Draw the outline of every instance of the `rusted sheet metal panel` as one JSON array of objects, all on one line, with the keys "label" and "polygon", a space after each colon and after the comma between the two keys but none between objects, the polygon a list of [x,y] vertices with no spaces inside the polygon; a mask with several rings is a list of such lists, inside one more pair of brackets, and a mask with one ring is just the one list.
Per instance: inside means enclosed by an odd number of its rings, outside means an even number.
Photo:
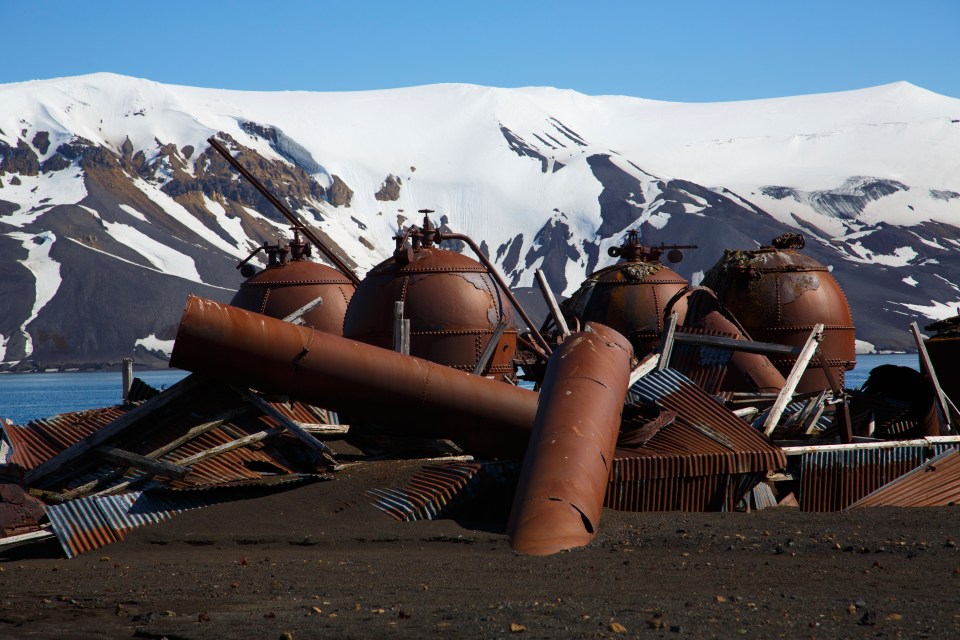
[{"label": "rusted sheet metal panel", "polygon": [[848,508],[884,506],[917,507],[954,505],[960,502],[960,450],[948,449],[915,469],[890,482],[852,504]]},{"label": "rusted sheet metal panel", "polygon": [[932,457],[955,448],[949,445],[937,445],[932,447],[922,446],[906,446],[893,448],[832,450],[806,453],[802,456],[801,469],[800,506],[803,511],[821,512],[842,510],[865,496],[923,464]]},{"label": "rusted sheet metal panel", "polygon": [[470,462],[459,462],[426,466],[414,475],[406,486],[400,488],[367,490],[359,500],[371,504],[396,519],[402,521],[428,520],[440,517],[456,499],[469,496],[472,492],[470,486],[489,464]]},{"label": "rusted sheet metal panel", "polygon": [[119,495],[84,498],[48,507],[48,514],[54,532],[68,558],[72,558],[83,553],[124,539],[127,532],[135,528],[164,521],[183,511],[208,506],[217,502],[205,494],[180,495],[175,500],[140,492],[131,492]]},{"label": "rusted sheet metal panel", "polygon": [[572,334],[553,353],[548,361],[533,433],[524,460],[507,530],[513,550],[532,555],[546,555],[590,543],[598,529],[630,373],[630,365],[633,352],[630,342],[616,331],[602,325],[589,323],[586,331]]},{"label": "rusted sheet metal panel", "polygon": [[25,425],[7,425],[2,428],[9,440],[12,451],[10,462],[26,469],[31,469],[65,450],[77,442],[91,435],[124,414],[131,409],[133,405],[122,405],[113,407],[63,414],[43,419],[31,421]]},{"label": "rusted sheet metal panel", "polygon": [[473,453],[498,457],[519,457],[525,448],[536,412],[537,393],[355,341],[312,330],[193,296],[188,298],[171,359],[171,366],[203,373],[270,393],[281,393],[297,399],[379,422],[411,435],[451,438]]},{"label": "rusted sheet metal panel", "polygon": [[[719,474],[692,476],[678,476],[646,479],[612,476],[607,491],[604,506],[618,510],[639,512],[654,511],[681,511],[685,512],[732,511],[748,492],[764,477],[766,473],[749,473],[745,474]],[[617,465],[623,461],[619,457],[615,462],[615,473]]]},{"label": "rusted sheet metal panel", "polygon": [[668,369],[646,375],[635,383],[628,393],[631,401],[655,405],[662,409],[676,411],[678,415],[674,423],[664,428],[642,448],[635,451],[638,456],[651,457],[681,457],[675,460],[664,459],[661,463],[650,461],[646,477],[669,477],[673,475],[699,475],[713,473],[742,473],[781,469],[786,466],[786,458],[782,451],[761,433],[755,430],[711,397],[681,373]]},{"label": "rusted sheet metal panel", "polygon": [[294,401],[289,402],[270,402],[271,406],[279,413],[291,420],[300,424],[339,424],[339,418],[335,412],[311,405]]},{"label": "rusted sheet metal panel", "polygon": [[[34,421],[24,426],[5,427],[5,432],[12,443],[12,462],[31,468],[60,453],[79,441],[94,434],[131,409],[131,404],[90,411],[77,412]],[[239,396],[218,384],[211,384],[191,396],[186,406],[166,412],[160,425],[146,423],[118,436],[113,443],[120,448],[141,455],[146,455],[183,436],[193,428],[223,414],[227,408],[236,408]],[[262,478],[264,473],[288,474],[294,471],[262,442],[224,453],[193,465],[193,472],[184,479],[166,481],[167,486],[181,488]],[[278,425],[275,420],[253,410],[245,414],[236,415],[223,424],[204,433],[161,456],[159,460],[173,463],[195,454]],[[52,489],[66,491],[123,470],[119,465],[105,463],[90,454],[71,467],[76,472],[62,477]],[[284,413],[317,423],[321,418],[320,410],[293,402]],[[116,478],[115,482],[133,479],[141,474],[133,472]]]}]

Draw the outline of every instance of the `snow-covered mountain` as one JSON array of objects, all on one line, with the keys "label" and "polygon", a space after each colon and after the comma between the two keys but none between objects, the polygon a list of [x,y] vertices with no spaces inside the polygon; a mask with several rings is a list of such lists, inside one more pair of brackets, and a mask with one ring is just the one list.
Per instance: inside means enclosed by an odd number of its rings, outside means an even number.
[{"label": "snow-covered mountain", "polygon": [[641,227],[646,243],[699,244],[675,270],[696,281],[728,248],[753,249],[785,231],[802,231],[808,238],[806,252],[833,268],[853,307],[859,340],[884,350],[912,347],[906,325],[955,314],[960,296],[960,102],[903,82],[850,92],[730,103],[682,104],[543,88],[504,89],[454,84],[351,93],[243,92],[173,86],[110,74],[0,85],[0,314],[0,370],[106,365],[133,354],[143,364],[159,364],[171,344],[186,292],[228,301],[242,279],[233,266],[264,240],[283,236],[287,225],[258,193],[237,176],[205,140],[215,135],[250,163],[259,177],[354,259],[361,274],[389,255],[398,225],[419,222],[418,208],[433,208],[450,229],[473,236],[515,286],[531,286],[534,268],[542,267],[556,290],[571,294],[587,274],[612,261],[605,252],[630,228]]}]

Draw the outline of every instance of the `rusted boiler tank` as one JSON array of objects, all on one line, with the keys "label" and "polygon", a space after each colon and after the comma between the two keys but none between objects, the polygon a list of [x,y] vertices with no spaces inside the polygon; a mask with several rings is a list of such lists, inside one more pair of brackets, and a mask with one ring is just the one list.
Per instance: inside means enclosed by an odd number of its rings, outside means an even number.
[{"label": "rusted boiler tank", "polygon": [[926,325],[925,330],[937,332],[924,343],[940,385],[943,391],[955,405],[960,405],[960,369],[955,365],[960,359],[960,316],[954,316]]},{"label": "rusted boiler tank", "polygon": [[512,377],[518,330],[507,297],[484,266],[467,256],[437,246],[438,229],[426,215],[422,227],[413,226],[396,237],[396,249],[393,256],[373,268],[361,282],[348,306],[344,323],[344,337],[391,350],[394,345],[394,303],[403,302],[403,317],[410,322],[410,355],[464,371],[474,372],[491,339],[497,342],[492,355],[477,373],[498,379]]},{"label": "rusted boiler tank", "polygon": [[[652,351],[658,345],[664,326],[664,310],[667,303],[688,285],[688,281],[660,261],[664,251],[669,249],[668,258],[675,263],[682,259],[681,247],[647,246],[641,243],[639,231],[629,230],[621,246],[610,248],[609,256],[621,258],[616,264],[599,270],[590,275],[576,292],[562,304],[562,310],[569,321],[574,320],[584,327],[587,322],[596,322],[610,327],[628,338],[637,356],[641,357]],[[678,321],[682,323],[686,310],[686,299],[681,299],[672,308],[678,315]]]},{"label": "rusted boiler tank", "polygon": [[243,265],[245,275],[249,276],[241,285],[230,304],[236,307],[283,320],[302,310],[301,318],[297,323],[328,333],[343,335],[343,323],[348,304],[354,294],[355,286],[349,278],[336,269],[310,260],[311,246],[300,238],[299,233],[295,233],[293,238],[288,244],[266,245],[262,247],[267,253],[268,265],[258,273],[248,264]]},{"label": "rusted boiler tank", "polygon": [[[738,319],[753,340],[775,343],[803,347],[816,323],[824,323],[825,330],[820,349],[837,380],[843,383],[844,373],[855,366],[855,346],[854,327],[850,308],[842,289],[825,266],[800,252],[805,243],[802,235],[789,233],[774,239],[772,245],[753,250],[727,250],[718,262],[705,276],[702,284],[716,291],[722,304]],[[810,365],[797,387],[798,393],[829,388],[829,384],[821,367]],[[785,355],[770,358],[784,376],[788,375],[795,361],[796,356]]]}]

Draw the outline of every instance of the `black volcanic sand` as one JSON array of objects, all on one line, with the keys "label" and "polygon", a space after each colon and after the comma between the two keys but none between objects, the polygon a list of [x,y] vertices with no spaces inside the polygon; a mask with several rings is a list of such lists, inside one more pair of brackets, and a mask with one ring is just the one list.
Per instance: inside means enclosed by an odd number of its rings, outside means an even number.
[{"label": "black volcanic sand", "polygon": [[598,537],[588,547],[542,558],[514,554],[502,532],[445,521],[398,523],[366,504],[337,510],[367,487],[396,487],[419,465],[409,462],[383,462],[341,471],[334,480],[182,514],[164,523],[132,532],[125,541],[70,560],[35,557],[58,547],[22,548],[9,552],[0,565],[0,638],[294,638],[560,638],[692,637],[697,638],[941,638],[960,636],[960,508],[868,509],[845,513],[815,514],[784,508],[746,514],[626,513],[605,510]]}]

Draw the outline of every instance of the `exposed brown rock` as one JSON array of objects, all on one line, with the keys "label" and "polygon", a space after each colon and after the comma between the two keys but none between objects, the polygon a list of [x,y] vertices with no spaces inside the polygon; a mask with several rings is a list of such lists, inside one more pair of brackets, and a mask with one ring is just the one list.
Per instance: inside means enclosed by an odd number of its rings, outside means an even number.
[{"label": "exposed brown rock", "polygon": [[60,154],[54,154],[40,165],[40,171],[45,174],[52,171],[56,171],[68,168],[72,165],[72,162]]},{"label": "exposed brown rock", "polygon": [[45,131],[37,131],[32,141],[32,145],[42,154],[46,154],[47,151],[50,145],[49,132]]},{"label": "exposed brown rock", "polygon": [[336,207],[343,206],[349,207],[353,196],[353,192],[339,176],[333,174],[333,183],[329,190],[329,202]]},{"label": "exposed brown rock", "polygon": [[0,174],[7,172],[15,173],[26,176],[36,176],[39,172],[40,165],[38,156],[32,148],[22,139],[18,139],[16,148],[11,147],[5,143],[0,146],[0,155],[4,159],[0,163]]},{"label": "exposed brown rock", "polygon": [[375,199],[379,201],[397,201],[400,196],[402,182],[399,177],[389,174],[382,184],[380,188],[375,195]]}]

